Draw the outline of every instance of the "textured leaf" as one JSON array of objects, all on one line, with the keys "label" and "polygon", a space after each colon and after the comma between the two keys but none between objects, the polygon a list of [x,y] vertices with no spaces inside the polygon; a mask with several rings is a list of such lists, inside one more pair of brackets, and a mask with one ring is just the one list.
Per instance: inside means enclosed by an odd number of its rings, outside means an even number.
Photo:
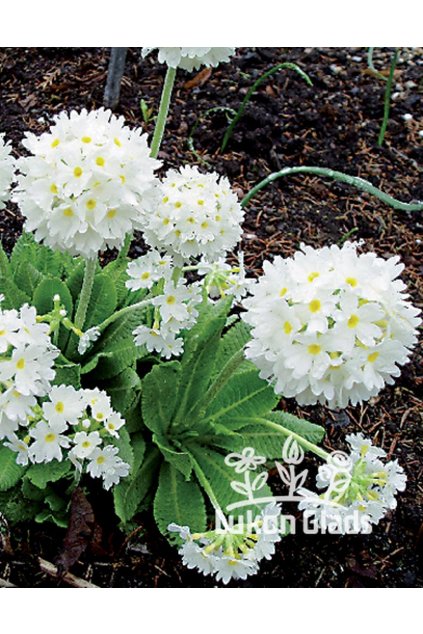
[{"label": "textured leaf", "polygon": [[69,461],[65,460],[61,462],[55,460],[48,463],[31,465],[26,472],[26,477],[30,480],[32,484],[41,489],[45,489],[48,483],[55,482],[67,476],[71,470],[71,465]]},{"label": "textured leaf", "polygon": [[173,361],[154,367],[144,378],[142,384],[142,414],[145,425],[152,431],[162,435],[166,434],[174,413],[178,400],[180,378],[182,369],[181,364],[177,361]]},{"label": "textured leaf", "polygon": [[25,472],[25,468],[16,463],[17,454],[8,448],[0,445],[0,491],[5,491],[13,487],[21,478]]},{"label": "textured leaf", "polygon": [[140,348],[135,346],[132,336],[124,340],[118,341],[108,347],[107,351],[95,353],[87,363],[82,367],[81,374],[87,374],[95,370],[96,378],[108,379],[117,376],[127,368],[132,366],[135,362],[148,354],[144,347]]},{"label": "textured leaf", "polygon": [[[215,373],[217,373],[225,366],[229,359],[243,349],[246,344],[251,338],[250,327],[242,321],[237,321],[235,325],[231,326],[221,339],[217,351],[216,356]],[[238,372],[242,372],[250,364],[247,360],[238,367]]]},{"label": "textured leaf", "polygon": [[139,398],[141,387],[141,380],[137,373],[131,368],[126,368],[123,372],[116,376],[110,384],[105,386],[105,388],[112,400],[113,407],[123,414],[133,407],[135,403]]},{"label": "textured leaf", "polygon": [[146,448],[145,442],[141,434],[135,434],[131,439],[134,457],[132,472],[127,478],[122,479],[120,483],[113,488],[115,511],[120,520],[125,524],[129,522],[137,512],[138,508],[146,494],[151,484],[153,476],[158,476],[155,473],[160,462],[159,452],[155,449],[152,453],[151,449],[145,460],[144,459]]},{"label": "textured leaf", "polygon": [[106,274],[110,276],[114,283],[117,293],[118,305],[121,305],[128,294],[129,290],[126,286],[126,282],[129,278],[127,271],[127,267],[130,260],[128,258],[120,259],[118,258],[107,265],[103,270]]},{"label": "textured leaf", "polygon": [[181,474],[168,463],[163,463],[160,473],[158,489],[154,501],[154,516],[157,524],[161,532],[171,540],[176,538],[166,530],[169,524],[174,523],[184,526],[189,526],[193,532],[203,532],[206,528],[206,517],[205,506],[203,496],[199,487],[195,482],[186,482]]},{"label": "textured leaf", "polygon": [[29,302],[30,300],[29,296],[21,290],[18,287],[11,278],[3,277],[5,276],[0,275],[0,293],[4,295],[5,298],[2,304],[2,309],[11,309],[13,308],[18,309],[24,304]]},{"label": "textured leaf", "polygon": [[212,418],[222,424],[226,421],[236,417],[250,417],[259,416],[268,412],[278,403],[279,399],[275,394],[273,388],[265,381],[260,378],[257,370],[251,363],[248,370],[242,373],[234,374],[228,381],[225,387],[218,393],[216,397],[210,404],[205,413],[205,419]]},{"label": "textured leaf", "polygon": [[192,462],[189,454],[174,447],[171,444],[165,437],[153,434],[152,440],[159,449],[166,461],[168,462],[184,476],[187,481],[189,479],[192,471]]},{"label": "textured leaf", "polygon": [[4,249],[1,240],[0,242],[0,276],[6,277],[7,278],[11,276],[11,267],[8,256],[7,255]]},{"label": "textured leaf", "polygon": [[30,262],[21,262],[18,266],[14,278],[15,282],[19,288],[31,297],[32,297],[37,287],[43,279],[43,274],[38,271]]},{"label": "textured leaf", "polygon": [[33,298],[33,303],[37,310],[38,314],[43,315],[48,313],[53,309],[54,303],[53,298],[57,293],[60,297],[61,301],[70,317],[73,313],[73,301],[69,290],[65,283],[58,278],[50,277],[42,280],[35,290]]},{"label": "textured leaf", "polygon": [[77,389],[80,389],[81,385],[80,377],[81,373],[81,366],[77,364],[70,363],[63,365],[55,365],[56,375],[54,381],[54,385],[65,385],[72,386]]},{"label": "textured leaf", "polygon": [[117,306],[117,295],[115,286],[112,278],[106,274],[102,273],[95,276],[92,292],[87,312],[85,330],[100,324],[106,319],[113,314]]}]

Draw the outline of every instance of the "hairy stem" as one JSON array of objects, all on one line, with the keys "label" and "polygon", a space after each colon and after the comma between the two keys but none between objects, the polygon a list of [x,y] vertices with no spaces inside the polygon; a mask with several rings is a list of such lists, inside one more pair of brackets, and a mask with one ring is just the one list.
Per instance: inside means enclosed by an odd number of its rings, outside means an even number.
[{"label": "hairy stem", "polygon": [[161,97],[159,109],[152,141],[151,146],[151,157],[156,159],[158,154],[161,144],[166,124],[169,108],[171,98],[176,75],[176,69],[168,67],[166,74]]},{"label": "hairy stem", "polygon": [[86,260],[84,278],[74,323],[79,330],[83,330],[86,319],[89,303],[91,298],[97,264],[97,260],[95,258]]},{"label": "hairy stem", "polygon": [[289,429],[284,427],[278,423],[273,422],[263,418],[254,418],[254,421],[271,429],[277,430],[288,437],[293,437],[298,443],[301,446],[305,449],[313,453],[326,461],[329,457],[329,453],[317,445],[307,440],[298,434]]},{"label": "hairy stem", "polygon": [[102,332],[104,332],[108,326],[109,326],[113,323],[118,319],[123,316],[134,311],[147,306],[151,304],[154,298],[150,297],[151,298],[146,299],[134,304],[125,307],[116,312],[100,324],[97,328]]},{"label": "hairy stem", "polygon": [[244,208],[249,202],[258,192],[269,184],[280,178],[291,175],[304,173],[317,175],[330,178],[336,181],[342,182],[353,186],[376,197],[383,202],[395,209],[405,211],[423,211],[423,202],[411,203],[405,203],[398,200],[380,190],[367,181],[359,177],[351,176],[338,171],[326,168],[310,166],[300,166],[296,167],[288,167],[271,174],[256,185],[250,191],[240,203]]}]

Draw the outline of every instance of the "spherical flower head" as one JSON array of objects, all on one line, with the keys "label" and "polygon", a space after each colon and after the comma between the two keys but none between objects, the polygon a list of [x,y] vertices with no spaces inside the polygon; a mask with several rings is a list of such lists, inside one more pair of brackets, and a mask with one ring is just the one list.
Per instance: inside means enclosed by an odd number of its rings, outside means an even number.
[{"label": "spherical flower head", "polygon": [[132,130],[125,126],[123,117],[118,118],[108,110],[100,109],[89,112],[85,111],[58,114],[49,131],[39,136],[27,132],[23,144],[31,155],[18,161],[20,174],[14,197],[26,219],[25,229],[34,233],[37,240],[53,248],[90,259],[106,248],[121,247],[127,233],[140,228],[140,210],[146,203],[155,182],[154,172],[161,163],[151,158],[146,136],[138,129]]},{"label": "spherical flower head", "polygon": [[15,161],[11,154],[12,149],[10,144],[4,140],[4,134],[0,134],[0,210],[5,208],[5,203],[9,198],[11,184],[14,179]]},{"label": "spherical flower head", "polygon": [[325,492],[317,493],[302,488],[296,492],[303,498],[298,507],[306,511],[309,516],[313,516],[318,524],[329,532],[344,533],[370,532],[372,524],[378,524],[388,511],[395,508],[397,504],[396,497],[397,491],[405,491],[406,477],[403,470],[396,461],[383,462],[387,454],[381,449],[373,446],[370,440],[364,438],[362,434],[351,434],[346,437],[351,449],[349,454],[335,452],[329,456],[327,463],[320,467],[316,479],[317,488]]},{"label": "spherical flower head", "polygon": [[145,58],[148,54],[154,50],[158,50],[158,62],[163,63],[172,68],[180,68],[188,71],[197,70],[202,66],[211,67],[216,67],[219,63],[228,62],[230,58],[235,52],[235,48],[225,47],[193,47],[189,48],[183,47],[143,47],[141,55]]},{"label": "spherical flower head", "polygon": [[271,502],[255,520],[242,523],[226,529],[212,530],[202,533],[191,533],[189,527],[170,524],[168,530],[179,534],[182,545],[179,551],[184,565],[191,569],[196,569],[204,575],[214,575],[217,581],[222,581],[226,586],[232,578],[244,580],[249,576],[258,572],[259,562],[264,559],[271,559],[275,551],[275,545],[281,538],[279,520],[281,507]]},{"label": "spherical flower head", "polygon": [[419,312],[407,299],[405,284],[397,279],[403,268],[397,256],[386,260],[371,253],[357,254],[357,244],[345,243],[342,247],[334,246],[317,249],[305,246],[291,258],[276,257],[273,263],[264,262],[264,273],[252,290],[252,297],[243,301],[246,312],[243,319],[252,326],[252,339],[247,345],[246,356],[259,367],[261,377],[273,383],[276,393],[289,397],[295,397],[300,404],[313,404],[319,402],[333,408],[346,407],[350,401],[354,405],[377,395],[386,384],[391,384],[400,373],[400,367],[406,363],[416,342],[417,328],[421,322],[418,316]]},{"label": "spherical flower head", "polygon": [[208,261],[216,260],[236,245],[240,239],[242,232],[241,226],[244,216],[241,206],[226,177],[220,177],[217,173],[201,174],[197,167],[185,166],[178,171],[170,170],[160,185],[156,189],[156,198],[153,204],[143,216],[143,227],[146,241],[154,248],[174,256],[175,262],[178,265],[191,259],[203,257]]}]

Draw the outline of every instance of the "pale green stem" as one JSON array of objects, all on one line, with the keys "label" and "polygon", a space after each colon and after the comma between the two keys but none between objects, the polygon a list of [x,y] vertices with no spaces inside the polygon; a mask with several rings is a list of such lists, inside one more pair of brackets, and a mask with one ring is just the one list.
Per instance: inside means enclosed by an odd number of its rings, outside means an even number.
[{"label": "pale green stem", "polygon": [[298,443],[301,446],[305,449],[313,453],[326,461],[330,454],[320,447],[302,437],[291,430],[286,428],[279,424],[269,420],[262,418],[253,418],[258,423],[264,425],[272,429],[274,429],[287,436],[288,437],[293,437]]},{"label": "pale green stem", "polygon": [[152,298],[147,299],[123,308],[116,312],[96,327],[102,332],[109,326],[121,317],[133,311],[147,306],[151,304],[154,298],[155,297],[150,297]]},{"label": "pale green stem", "polygon": [[192,462],[195,472],[200,483],[207,494],[209,498],[211,503],[217,512],[224,518],[224,514],[220,505],[208,480],[200,466],[196,460],[190,452],[189,454],[190,458]]},{"label": "pale green stem", "polygon": [[97,260],[94,258],[86,260],[85,273],[77,310],[74,322],[76,328],[83,330],[86,319],[89,303],[91,298],[97,264]]},{"label": "pale green stem", "polygon": [[151,158],[157,158],[160,148],[166,124],[169,108],[171,98],[176,75],[176,69],[168,67],[166,74],[161,97],[159,109],[152,141],[151,146]]},{"label": "pale green stem", "polygon": [[282,177],[300,173],[311,174],[330,178],[353,186],[380,199],[381,201],[395,209],[406,211],[423,211],[423,202],[411,203],[404,203],[383,192],[364,179],[348,175],[341,172],[325,168],[310,166],[300,166],[298,167],[288,167],[271,174],[256,185],[250,191],[240,203],[243,207],[262,189],[269,184]]}]

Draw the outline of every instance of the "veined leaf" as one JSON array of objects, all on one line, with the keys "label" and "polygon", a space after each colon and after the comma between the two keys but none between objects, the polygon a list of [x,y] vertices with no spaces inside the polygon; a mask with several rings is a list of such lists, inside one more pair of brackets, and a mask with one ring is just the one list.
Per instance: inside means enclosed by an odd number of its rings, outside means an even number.
[{"label": "veined leaf", "polygon": [[41,489],[45,489],[50,482],[55,482],[67,476],[71,470],[71,464],[69,461],[65,460],[61,462],[55,460],[45,464],[34,464],[30,466],[26,472],[25,477],[29,479],[33,485]]},{"label": "veined leaf", "polygon": [[95,370],[97,377],[104,379],[109,379],[118,375],[127,368],[132,366],[135,362],[148,354],[145,348],[136,347],[132,337],[116,342],[108,346],[106,351],[95,353],[82,368],[81,374],[87,374]]},{"label": "veined leaf", "polygon": [[[215,374],[217,374],[233,356],[243,349],[247,342],[251,339],[250,328],[245,322],[238,320],[234,325],[230,327],[220,340],[216,355]],[[249,366],[249,362],[247,360],[239,366],[237,372],[242,372]]]},{"label": "veined leaf", "polygon": [[5,491],[13,487],[21,478],[25,472],[25,468],[16,463],[17,454],[15,452],[4,446],[0,446],[0,491]]},{"label": "veined leaf", "polygon": [[11,278],[8,278],[1,275],[0,278],[0,293],[4,295],[5,298],[2,304],[3,309],[18,309],[24,304],[30,301],[30,297],[24,292],[18,288],[18,287]]},{"label": "veined leaf", "polygon": [[203,496],[199,487],[195,482],[186,482],[181,474],[169,464],[165,462],[162,466],[160,471],[159,484],[154,503],[154,514],[156,522],[162,534],[166,535],[170,541],[176,541],[176,534],[169,534],[168,529],[169,524],[174,523],[184,526],[189,526],[193,532],[201,532],[206,530],[206,517],[205,506]]},{"label": "veined leaf", "polygon": [[37,310],[38,314],[42,315],[46,314],[52,310],[54,303],[53,299],[56,294],[60,296],[61,301],[70,317],[73,313],[73,301],[69,290],[65,283],[58,279],[59,278],[49,277],[42,280],[35,290],[33,297],[33,303]]},{"label": "veined leaf", "polygon": [[112,404],[114,408],[123,414],[132,408],[136,401],[138,400],[141,389],[141,380],[137,373],[133,369],[129,367],[115,377],[111,383],[105,386],[105,388],[112,400]]},{"label": "veined leaf", "polygon": [[166,434],[173,417],[178,402],[179,386],[182,368],[180,362],[176,361],[172,361],[155,367],[146,375],[142,383],[142,410],[143,420],[146,426],[152,431],[160,435]]},{"label": "veined leaf", "polygon": [[117,304],[117,295],[115,286],[112,278],[108,275],[104,273],[100,273],[95,276],[92,292],[87,312],[85,330],[100,324],[111,315],[116,310]]},{"label": "veined leaf", "polygon": [[186,480],[189,480],[192,472],[192,462],[189,454],[176,448],[171,445],[167,438],[154,434],[153,435],[152,440],[159,449],[165,460],[169,463],[184,476]]}]

